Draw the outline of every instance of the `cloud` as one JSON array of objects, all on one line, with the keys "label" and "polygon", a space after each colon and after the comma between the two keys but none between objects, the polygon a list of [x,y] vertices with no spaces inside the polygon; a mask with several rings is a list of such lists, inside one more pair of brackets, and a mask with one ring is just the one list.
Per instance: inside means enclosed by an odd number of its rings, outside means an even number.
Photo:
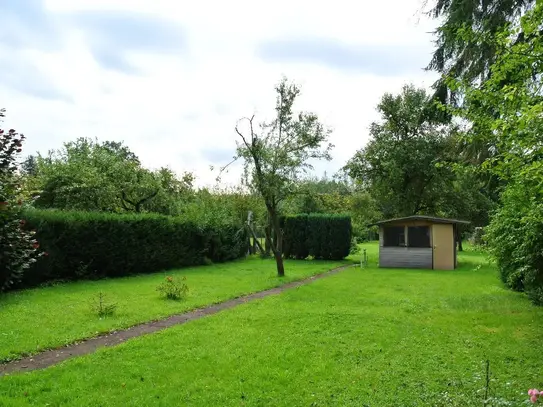
[{"label": "cloud", "polygon": [[[379,2],[359,2],[355,12],[343,12],[340,18],[330,18],[340,10],[352,10],[352,1],[323,2],[280,0],[259,4],[246,0],[192,2],[190,7],[178,0],[0,0],[0,60],[5,61],[0,67],[0,107],[7,107],[6,126],[16,128],[28,136],[23,153],[46,152],[78,137],[97,137],[101,140],[124,141],[140,158],[145,166],[152,168],[168,166],[180,173],[186,170],[196,172],[198,185],[214,184],[218,167],[230,161],[239,139],[233,129],[240,118],[255,113],[257,122],[268,120],[274,115],[274,86],[284,74],[302,87],[302,94],[296,104],[297,109],[315,112],[325,125],[332,127],[333,161],[315,163],[315,174],[336,172],[367,140],[369,122],[378,119],[375,107],[384,92],[398,92],[403,84],[411,82],[418,86],[430,86],[436,78],[422,70],[433,47],[428,25],[414,22],[412,16],[420,6],[420,0],[383,0]],[[232,165],[222,182],[238,183],[242,172],[242,165]]]},{"label": "cloud", "polygon": [[283,63],[287,62],[303,62],[323,65],[334,69],[385,76],[394,76],[408,74],[423,68],[429,59],[428,50],[420,47],[407,47],[402,44],[348,44],[335,39],[321,38],[293,38],[289,39],[281,39],[267,40],[258,44],[256,51],[260,58],[267,62]]},{"label": "cloud", "polygon": [[64,91],[53,83],[39,68],[32,60],[19,53],[10,53],[9,64],[0,64],[0,86],[6,86],[18,92],[48,101],[54,101],[58,100],[71,103],[72,100],[68,93]]},{"label": "cloud", "polygon": [[182,55],[187,48],[187,40],[186,35],[181,25],[166,19],[140,13],[111,11],[81,11],[73,14],[69,17],[74,25],[83,32],[94,58],[105,68],[131,73],[139,72],[130,59],[130,53],[167,54]]},{"label": "cloud", "polygon": [[61,46],[62,40],[52,15],[47,12],[41,0],[16,0],[12,1],[0,1],[0,16],[2,16],[2,22],[0,25],[0,43],[15,49],[25,48],[40,49],[57,49]]},{"label": "cloud", "polygon": [[203,148],[201,152],[202,157],[208,161],[215,164],[219,166],[223,166],[229,163],[233,158],[235,154],[235,145],[233,145],[233,148],[217,148],[211,147]]}]

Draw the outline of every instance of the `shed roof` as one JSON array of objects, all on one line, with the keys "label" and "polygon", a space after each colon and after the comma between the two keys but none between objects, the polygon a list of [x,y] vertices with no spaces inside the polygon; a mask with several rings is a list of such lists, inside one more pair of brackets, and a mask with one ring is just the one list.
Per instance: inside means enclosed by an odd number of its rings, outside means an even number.
[{"label": "shed roof", "polygon": [[425,221],[433,223],[450,224],[470,224],[470,222],[464,220],[452,219],[436,217],[420,215],[415,215],[411,216],[398,218],[394,218],[380,221],[370,225],[369,226],[379,225],[383,225],[391,223],[395,223],[407,221]]}]

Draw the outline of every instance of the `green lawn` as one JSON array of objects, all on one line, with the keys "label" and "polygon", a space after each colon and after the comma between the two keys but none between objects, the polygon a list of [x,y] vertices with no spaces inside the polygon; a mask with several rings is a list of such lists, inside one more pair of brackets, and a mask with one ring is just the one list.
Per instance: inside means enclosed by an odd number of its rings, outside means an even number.
[{"label": "green lawn", "polygon": [[[498,280],[496,270],[477,253],[467,252],[461,255],[462,267],[455,271],[363,269],[357,267],[311,284],[147,336],[44,370],[0,378],[0,406],[48,405],[55,406],[416,406],[482,406],[485,359],[491,362],[491,395],[509,402],[510,406],[524,405],[528,388],[543,386],[541,355],[543,309],[532,306],[524,296],[504,289]],[[375,248],[372,244],[369,259],[375,261]]]},{"label": "green lawn", "polygon": [[[250,258],[229,263],[189,268],[162,273],[96,281],[85,281],[10,293],[0,296],[0,361],[50,348],[59,346],[115,329],[128,327],[138,323],[160,318],[191,309],[268,288],[328,270],[339,265],[339,262],[286,261],[287,277],[280,279],[276,276],[275,261]],[[187,299],[179,302],[163,300],[155,289],[167,275],[186,276],[190,291]],[[116,315],[100,319],[91,312],[91,304],[99,292],[104,292],[107,300],[118,305]]]}]

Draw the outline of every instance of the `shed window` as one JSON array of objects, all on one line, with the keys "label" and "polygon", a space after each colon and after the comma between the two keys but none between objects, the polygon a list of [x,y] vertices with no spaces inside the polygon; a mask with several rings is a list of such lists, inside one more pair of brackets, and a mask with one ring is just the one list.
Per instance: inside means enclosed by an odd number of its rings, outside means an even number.
[{"label": "shed window", "polygon": [[384,227],[384,246],[405,246],[405,228],[402,226],[391,226],[387,227]]},{"label": "shed window", "polygon": [[430,247],[430,228],[427,226],[413,226],[408,228],[408,243],[409,247],[428,248]]}]

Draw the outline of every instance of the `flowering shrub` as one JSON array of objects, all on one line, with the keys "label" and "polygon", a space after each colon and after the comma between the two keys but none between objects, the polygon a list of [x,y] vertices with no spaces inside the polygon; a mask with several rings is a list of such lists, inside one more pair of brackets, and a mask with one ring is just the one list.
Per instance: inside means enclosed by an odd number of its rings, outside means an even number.
[{"label": "flowering shrub", "polygon": [[530,389],[528,392],[529,397],[530,395],[530,400],[532,403],[536,403],[538,401],[538,397],[542,397],[543,395],[543,393],[536,389]]},{"label": "flowering shrub", "polygon": [[168,276],[163,283],[158,286],[157,289],[166,299],[179,300],[185,298],[188,293],[188,287],[185,282],[186,280],[186,276],[179,280],[177,280],[170,276]]},{"label": "flowering shrub", "polygon": [[[19,198],[20,191],[16,160],[19,153],[21,153],[24,136],[19,134],[14,130],[5,131],[0,128],[0,292],[20,280],[25,270],[43,254],[39,252],[39,245],[34,236],[34,232],[25,230],[25,221],[21,219],[22,202]],[[0,111],[0,116],[3,116],[3,111]]]}]

